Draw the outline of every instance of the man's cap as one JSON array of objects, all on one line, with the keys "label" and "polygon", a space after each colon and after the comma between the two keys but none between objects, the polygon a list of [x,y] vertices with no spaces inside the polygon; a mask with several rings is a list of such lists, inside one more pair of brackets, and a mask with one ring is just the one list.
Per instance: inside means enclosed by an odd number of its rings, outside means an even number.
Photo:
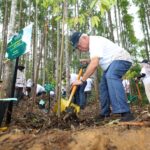
[{"label": "man's cap", "polygon": [[143,59],[141,63],[148,63],[148,60],[144,59],[144,61]]},{"label": "man's cap", "polygon": [[70,38],[70,41],[73,47],[76,48],[80,38],[82,34],[81,32],[74,32]]}]

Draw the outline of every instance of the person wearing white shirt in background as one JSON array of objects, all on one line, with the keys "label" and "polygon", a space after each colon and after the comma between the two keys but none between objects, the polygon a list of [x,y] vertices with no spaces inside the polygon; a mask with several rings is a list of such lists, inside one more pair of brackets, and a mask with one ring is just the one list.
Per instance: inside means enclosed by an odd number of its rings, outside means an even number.
[{"label": "person wearing white shirt in background", "polygon": [[31,95],[31,91],[33,84],[33,83],[32,79],[28,79],[26,85],[26,96],[30,97]]},{"label": "person wearing white shirt in background", "polygon": [[43,94],[46,94],[45,88],[39,84],[37,84],[36,91],[36,95],[39,96]]},{"label": "person wearing white shirt in background", "polygon": [[150,65],[148,61],[149,60],[143,60],[141,63],[141,69],[140,76],[137,77],[137,79],[141,79],[144,85],[145,90],[147,98],[148,98],[149,104],[150,102]]},{"label": "person wearing white shirt in background", "polygon": [[[86,100],[84,90],[87,83],[86,81],[84,84],[77,86],[77,88],[76,92],[74,96],[73,103],[74,103],[80,106],[81,109],[84,109],[86,105]],[[73,73],[70,75],[70,84],[72,84],[76,79],[77,81],[78,75],[74,73]]]},{"label": "person wearing white shirt in background", "polygon": [[93,84],[93,80],[90,78],[89,78],[85,81],[87,81],[87,84],[84,90],[86,102],[87,103],[89,97],[90,97]]},{"label": "person wearing white shirt in background", "polygon": [[40,100],[38,104],[40,109],[45,111],[45,107],[46,103],[44,95],[45,96],[46,95],[46,91],[44,87],[42,85],[38,84],[37,85],[36,90],[36,94],[38,97],[39,95],[41,99]]},{"label": "person wearing white shirt in background", "polygon": [[123,87],[124,87],[127,98],[129,97],[130,93],[130,81],[127,79],[123,79],[122,84],[123,82]]},{"label": "person wearing white shirt in background", "polygon": [[23,65],[19,65],[17,68],[17,76],[15,86],[15,96],[18,100],[17,103],[17,105],[22,98],[23,98],[25,90],[26,84],[26,80],[24,72],[23,72],[25,67]]}]

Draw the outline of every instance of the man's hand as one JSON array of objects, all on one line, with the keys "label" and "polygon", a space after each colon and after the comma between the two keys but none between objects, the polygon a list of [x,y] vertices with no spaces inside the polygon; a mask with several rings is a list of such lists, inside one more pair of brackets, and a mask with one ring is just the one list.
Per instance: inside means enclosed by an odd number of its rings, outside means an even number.
[{"label": "man's hand", "polygon": [[73,82],[72,85],[72,86],[84,84],[83,83],[81,80],[77,80]]}]

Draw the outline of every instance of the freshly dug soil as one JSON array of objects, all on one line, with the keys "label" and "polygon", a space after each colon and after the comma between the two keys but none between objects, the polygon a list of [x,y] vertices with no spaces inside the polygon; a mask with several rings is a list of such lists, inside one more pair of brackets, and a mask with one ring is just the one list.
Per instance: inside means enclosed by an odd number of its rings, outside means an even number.
[{"label": "freshly dug soil", "polygon": [[[4,132],[0,131],[0,150],[54,150],[150,150],[150,137],[149,139],[150,132],[150,128],[147,126],[141,126],[119,125],[111,120],[103,122],[97,123],[94,122],[94,117],[98,114],[99,110],[99,106],[98,102],[94,101],[89,103],[85,109],[81,111],[78,118],[73,116],[65,120],[63,119],[66,114],[62,114],[59,119],[51,110],[47,113],[38,108],[37,102],[34,105],[32,99],[26,98],[20,102],[18,106],[14,106],[13,114],[12,118],[12,122],[8,130]],[[147,110],[147,106],[142,108],[142,110],[135,106],[132,106],[132,109],[136,117],[136,121],[143,121],[150,122],[150,116]]]}]

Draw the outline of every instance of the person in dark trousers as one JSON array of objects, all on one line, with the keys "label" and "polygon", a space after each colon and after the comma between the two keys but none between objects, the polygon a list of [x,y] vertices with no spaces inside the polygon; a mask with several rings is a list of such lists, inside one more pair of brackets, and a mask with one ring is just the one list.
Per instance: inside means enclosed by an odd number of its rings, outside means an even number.
[{"label": "person in dark trousers", "polygon": [[[79,105],[81,109],[84,109],[86,105],[86,99],[85,95],[84,90],[87,84],[87,82],[84,82],[84,84],[78,86],[74,96],[73,103]],[[76,80],[77,80],[78,75],[76,73],[72,73],[70,76],[70,84],[71,84]]]},{"label": "person in dark trousers", "polygon": [[82,79],[74,81],[72,85],[82,85],[96,70],[99,65],[100,65],[103,70],[103,74],[100,83],[100,99],[101,109],[100,113],[95,119],[95,121],[100,121],[105,120],[106,117],[110,117],[110,114],[119,114],[121,117],[120,121],[130,121],[134,120],[134,117],[130,110],[129,106],[127,102],[125,92],[122,83],[122,78],[132,65],[132,62],[130,54],[128,52],[111,41],[110,40],[100,36],[89,36],[86,34],[79,32],[74,32],[70,38],[70,41],[73,47],[80,50],[80,52],[88,52],[89,50],[90,56],[90,62],[84,74],[83,75]]},{"label": "person in dark trousers", "polygon": [[15,96],[17,99],[17,105],[19,103],[22,98],[23,98],[26,86],[26,80],[24,72],[25,67],[23,65],[19,65],[17,69],[17,75],[15,87]]}]

